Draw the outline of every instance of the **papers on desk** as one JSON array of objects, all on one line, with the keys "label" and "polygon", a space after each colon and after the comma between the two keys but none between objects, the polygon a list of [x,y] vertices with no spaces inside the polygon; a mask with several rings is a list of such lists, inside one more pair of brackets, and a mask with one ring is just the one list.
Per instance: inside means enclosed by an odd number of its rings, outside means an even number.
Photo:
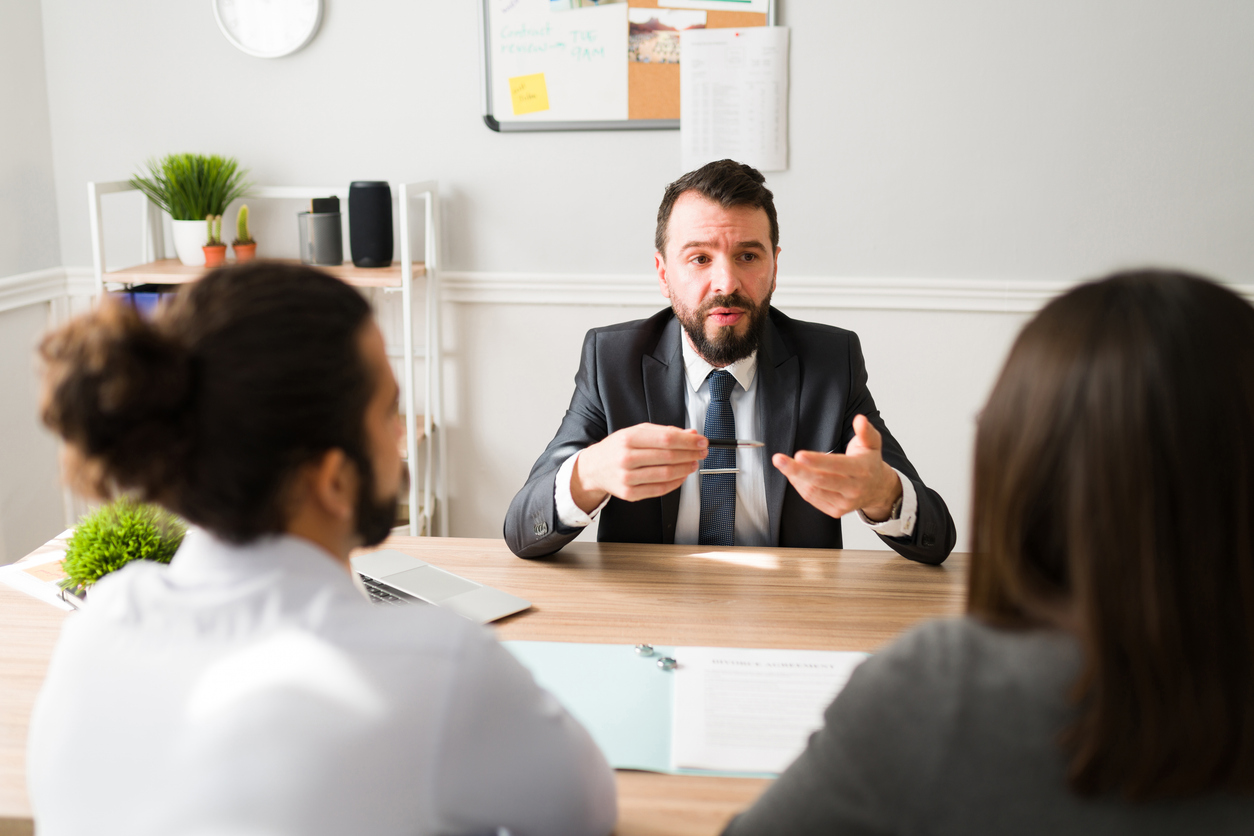
[{"label": "papers on desk", "polygon": [[[678,647],[655,647],[653,656],[638,656],[632,646],[541,642],[504,642],[504,646],[585,726],[615,768],[680,773],[774,776],[803,750],[810,733],[822,726],[822,713],[866,654],[846,652]],[[667,655],[679,661],[674,671],[661,670],[656,662]]]},{"label": "papers on desk", "polygon": [[709,162],[729,158],[765,171],[787,170],[787,115],[789,31],[787,27],[753,27],[741,29],[691,29],[680,32],[680,64],[681,156],[684,171],[691,171]]},{"label": "papers on desk", "polygon": [[803,751],[811,733],[823,726],[823,712],[867,654],[823,651],[705,648],[682,648],[679,667],[675,670],[672,745],[672,760],[678,767],[738,772],[780,773]]},{"label": "papers on desk", "polygon": [[66,576],[60,565],[65,558],[65,541],[73,532],[66,531],[17,563],[0,567],[0,582],[12,587],[63,610],[75,609],[62,598],[60,583]]}]

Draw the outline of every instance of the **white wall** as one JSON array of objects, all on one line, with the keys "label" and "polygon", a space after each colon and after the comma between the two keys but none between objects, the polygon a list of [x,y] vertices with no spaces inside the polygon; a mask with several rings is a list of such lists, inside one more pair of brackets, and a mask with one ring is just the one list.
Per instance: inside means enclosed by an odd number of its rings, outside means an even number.
[{"label": "white wall", "polygon": [[[1244,0],[1142,0],[805,2],[785,0],[780,22],[792,26],[791,170],[770,175],[782,224],[781,303],[788,312],[856,328],[866,343],[874,393],[926,479],[942,488],[963,530],[971,419],[1023,314],[958,312],[928,303],[860,310],[784,304],[782,288],[798,282],[875,290],[908,277],[943,282],[1065,282],[1131,263],[1164,262],[1254,282],[1254,14]],[[583,330],[656,310],[648,299],[618,308],[595,304],[602,289],[629,276],[649,288],[652,222],[662,187],[681,172],[675,132],[494,135],[481,123],[475,2],[328,3],[322,30],[308,49],[288,58],[269,62],[239,54],[218,32],[208,4],[129,0],[106,4],[43,0],[49,96],[63,263],[74,269],[91,263],[84,182],[129,177],[146,157],[185,150],[234,154],[261,184],[336,184],[359,178],[438,179],[443,183],[446,278],[467,288],[520,274],[581,277],[560,305],[517,305],[503,295],[462,293],[446,312],[454,534],[498,537],[500,513],[565,409]],[[295,223],[278,216],[271,227],[292,240],[262,240],[262,252],[293,252]]]},{"label": "white wall", "polygon": [[0,7],[0,278],[60,266],[61,258],[53,176],[53,163],[39,0],[6,0]]},{"label": "white wall", "polygon": [[[1165,261],[1254,281],[1250,230],[1254,225],[1254,109],[1254,5],[1242,0],[957,0],[805,1],[789,0],[780,20],[792,26],[791,171],[770,176],[779,201],[786,269],[794,275],[1068,279],[1132,261]],[[340,183],[371,177],[442,180],[446,199],[447,269],[482,271],[622,273],[646,269],[652,223],[662,186],[680,173],[676,132],[493,134],[481,122],[476,1],[328,3],[322,30],[306,50],[281,60],[252,59],[231,47],[216,28],[209,2],[43,0],[49,86],[64,262],[90,264],[84,182],[128,177],[149,156],[190,149],[236,155],[260,184]]]},{"label": "white wall", "polygon": [[1115,265],[1153,261],[1183,265],[1237,280],[1254,281],[1254,153],[1254,49],[1254,5],[1242,0],[989,0],[833,2],[789,1],[786,8],[793,27],[792,171],[779,179],[790,269],[800,274],[1062,279],[1102,272]]},{"label": "white wall", "polygon": [[0,312],[0,423],[0,565],[20,558],[65,528],[64,515],[57,463],[57,448],[52,436],[40,424],[38,417],[38,398],[35,371],[35,347],[48,322],[48,304],[38,304]]},{"label": "white wall", "polygon": [[49,321],[48,284],[55,285],[61,260],[39,0],[6,0],[0,7],[0,565],[18,558],[63,528],[61,496],[57,483],[56,448],[50,436],[38,425],[33,346]]}]

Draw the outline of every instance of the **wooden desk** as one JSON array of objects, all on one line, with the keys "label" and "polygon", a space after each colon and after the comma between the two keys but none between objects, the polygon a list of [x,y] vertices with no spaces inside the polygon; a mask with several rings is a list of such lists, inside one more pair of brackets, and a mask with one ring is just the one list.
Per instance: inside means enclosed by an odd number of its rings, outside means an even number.
[{"label": "wooden desk", "polygon": [[[941,567],[922,566],[889,552],[573,544],[549,559],[520,561],[498,540],[393,537],[386,544],[444,568],[536,602],[532,609],[495,623],[501,639],[872,651],[921,619],[961,612],[968,556],[955,554]],[[27,832],[30,813],[24,782],[25,739],[30,709],[44,673],[64,613],[0,584],[0,834]],[[619,772],[620,834],[712,834],[757,797],[769,782],[758,779],[716,778]]]}]

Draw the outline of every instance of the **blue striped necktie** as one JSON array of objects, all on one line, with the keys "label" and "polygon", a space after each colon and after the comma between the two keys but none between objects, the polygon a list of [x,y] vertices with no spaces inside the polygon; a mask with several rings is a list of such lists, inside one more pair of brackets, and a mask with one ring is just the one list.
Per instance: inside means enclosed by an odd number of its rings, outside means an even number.
[{"label": "blue striped necktie", "polygon": [[[734,546],[736,473],[721,474],[701,474],[700,479],[701,489],[700,498],[699,545]],[[736,437],[734,416],[730,402],[730,394],[736,382],[734,376],[724,370],[713,370],[708,377],[710,399],[704,423],[704,435],[710,439],[732,440]],[[736,466],[736,449],[710,449],[701,469],[732,468]]]}]

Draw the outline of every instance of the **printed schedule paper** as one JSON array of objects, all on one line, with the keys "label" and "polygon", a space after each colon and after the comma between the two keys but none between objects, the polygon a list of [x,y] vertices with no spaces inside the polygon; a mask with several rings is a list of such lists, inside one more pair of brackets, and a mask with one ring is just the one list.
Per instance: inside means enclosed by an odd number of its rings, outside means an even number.
[{"label": "printed schedule paper", "polygon": [[787,170],[787,116],[789,29],[785,27],[754,27],[738,29],[690,29],[680,32],[680,91],[682,167],[688,172],[712,161],[730,158],[767,172]]},{"label": "printed schedule paper", "polygon": [[804,749],[811,733],[823,726],[823,712],[868,654],[855,652],[688,647],[675,649],[679,665],[674,672],[671,761],[674,768],[756,773],[781,773]]}]

